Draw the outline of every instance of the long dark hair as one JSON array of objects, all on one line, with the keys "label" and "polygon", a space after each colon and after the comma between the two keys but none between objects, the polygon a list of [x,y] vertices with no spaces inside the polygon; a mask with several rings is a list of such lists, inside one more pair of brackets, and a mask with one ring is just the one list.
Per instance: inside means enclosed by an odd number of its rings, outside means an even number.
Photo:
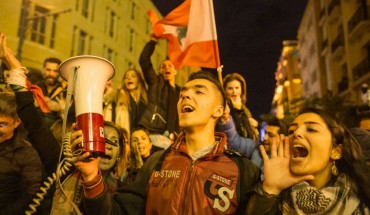
[{"label": "long dark hair", "polygon": [[353,187],[351,188],[359,195],[361,200],[366,203],[369,208],[370,206],[370,167],[366,164],[366,160],[360,145],[354,137],[349,131],[343,123],[338,120],[328,112],[321,109],[308,107],[301,110],[298,115],[306,113],[314,113],[318,115],[323,119],[331,133],[332,134],[333,144],[335,146],[342,144],[342,155],[340,159],[336,161],[336,165],[339,171],[348,175],[356,184],[359,188]]}]

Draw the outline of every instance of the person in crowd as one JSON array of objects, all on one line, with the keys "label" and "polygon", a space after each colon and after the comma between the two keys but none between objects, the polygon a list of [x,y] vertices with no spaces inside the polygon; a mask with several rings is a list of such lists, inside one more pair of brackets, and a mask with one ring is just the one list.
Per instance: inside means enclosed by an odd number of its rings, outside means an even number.
[{"label": "person in crowd", "polygon": [[[225,110],[223,117],[220,118],[218,125],[218,129],[226,134],[228,138],[228,144],[232,149],[237,151],[248,158],[258,166],[262,170],[262,174],[261,178],[263,179],[263,161],[259,149],[259,143],[249,138],[242,137],[238,134],[234,123],[228,107]],[[271,116],[266,119],[267,126],[266,127],[266,131],[261,144],[263,145],[267,154],[270,155],[270,149],[273,142],[278,143],[279,137],[280,139],[280,134],[287,135],[287,125],[284,121],[279,119],[275,116]]]},{"label": "person in crowd", "polygon": [[278,142],[279,139],[281,134],[285,135],[289,134],[287,133],[288,125],[283,120],[278,118],[275,116],[270,116],[266,119],[265,123],[266,121],[265,136],[264,134],[262,143],[266,152],[270,155],[270,151],[271,147],[273,141]]},{"label": "person in crowd", "polygon": [[[107,81],[103,94],[103,115],[104,121],[116,122],[116,117],[117,97],[117,90],[115,90],[112,79]],[[120,127],[124,128],[123,124],[120,124]],[[126,121],[128,125],[128,117],[126,117],[127,119]]]},{"label": "person in crowd", "polygon": [[16,112],[16,103],[14,94],[10,92],[0,92],[0,214],[23,214],[35,193],[37,192],[40,187],[41,176],[42,174],[41,170],[42,166],[40,158],[36,151],[26,139],[26,133]]},{"label": "person in crowd", "polygon": [[263,157],[265,178],[262,184],[256,187],[256,194],[252,197],[256,201],[250,201],[249,208],[250,213],[256,212],[272,214],[370,214],[369,208],[370,202],[370,171],[365,162],[364,156],[358,143],[344,126],[327,112],[317,108],[304,108],[298,115],[288,129],[288,138],[281,137],[279,146],[274,143],[271,147],[271,158],[267,154],[262,145],[261,152]]},{"label": "person in crowd", "polygon": [[133,182],[139,170],[143,165],[149,157],[157,151],[163,150],[163,148],[158,147],[152,144],[152,142],[149,136],[149,131],[144,128],[138,128],[134,129],[130,136],[130,156],[127,163],[127,174],[121,177],[120,180],[123,184],[127,184]]},{"label": "person in crowd", "polygon": [[[102,179],[107,185],[108,192],[112,195],[118,189],[118,185],[117,180],[124,172],[126,167],[126,162],[122,162],[121,159],[125,159],[126,155],[125,154],[125,145],[124,141],[126,141],[128,133],[113,123],[106,121],[104,123],[105,149],[105,155],[100,159],[99,166],[102,175]],[[64,193],[67,193],[69,199],[74,201],[72,202],[83,211],[85,210],[80,207],[81,203],[81,200],[83,189],[81,181],[81,174],[79,171],[75,171],[75,172],[71,174],[63,181],[63,185]],[[67,201],[66,196],[58,188],[54,195],[53,201],[53,205],[51,213],[56,214],[73,214],[73,211],[76,210],[69,201]],[[77,133],[81,132],[80,135],[82,135],[82,131],[77,131]],[[72,149],[76,147],[72,145]]]},{"label": "person in crowd", "polygon": [[365,129],[354,127],[355,128],[351,128],[350,131],[351,133],[360,145],[361,147],[366,160],[367,165],[369,165],[370,167],[370,131],[365,130]]},{"label": "person in crowd", "polygon": [[[175,84],[175,78],[177,71],[170,60],[164,60],[161,64],[159,74],[156,73],[150,58],[154,51],[157,41],[153,36],[150,41],[145,46],[140,55],[139,61],[145,80],[148,85],[148,105],[138,124],[149,130],[154,145],[160,146],[163,143],[157,143],[162,141],[160,135],[170,137],[170,135],[179,132],[178,121],[178,116],[176,108],[176,103],[179,96],[180,89],[178,85]],[[167,137],[167,142],[164,144],[170,145],[170,141]]]},{"label": "person in crowd", "polygon": [[223,115],[217,124],[217,127],[219,131],[224,132],[227,136],[227,142],[229,147],[250,159],[253,162],[261,169],[262,169],[263,165],[262,159],[259,152],[258,147],[258,142],[252,139],[240,136],[237,132],[232,116],[230,114],[230,109],[228,105],[227,104]]},{"label": "person in crowd", "polygon": [[124,73],[121,83],[121,86],[118,90],[116,101],[115,119],[114,122],[121,127],[124,128],[131,133],[133,129],[137,127],[140,119],[144,112],[148,102],[148,97],[147,93],[144,79],[141,73],[134,69],[130,69]]},{"label": "person in crowd", "polygon": [[[28,138],[39,154],[48,176],[50,176],[55,173],[58,165],[60,152],[61,148],[59,144],[63,136],[59,135],[54,136],[50,129],[46,125],[37,111],[34,105],[34,95],[30,88],[26,87],[26,70],[15,57],[6,45],[6,39],[4,34],[0,32],[0,59],[7,65],[10,70],[9,74],[15,76],[16,78],[12,77],[10,84],[14,89],[16,97],[17,111],[28,132]],[[108,157],[104,158],[100,167],[104,172],[105,178],[111,186],[113,193],[117,186],[113,183],[110,183],[120,176],[125,170],[125,159],[124,151],[125,147],[121,147],[117,150],[117,145],[123,145],[123,140],[127,141],[128,133],[118,128],[113,124],[105,121],[105,135],[107,143],[106,145],[106,149]],[[43,197],[44,199],[41,203],[41,207],[38,211],[39,214],[50,214],[51,206],[51,199]],[[53,212],[60,214],[61,210],[67,213],[72,212],[71,206],[64,202],[66,207],[54,207]],[[57,121],[55,124],[55,130],[61,130],[61,121]],[[73,174],[66,180],[66,184],[73,184]],[[57,192],[54,201],[58,201],[61,194]],[[107,173],[106,169],[109,169],[110,166],[113,166],[114,171]],[[78,201],[79,199],[78,195],[76,197],[73,201]],[[44,204],[50,200],[50,205]],[[49,192],[52,197],[53,191]],[[116,151],[120,152],[118,157]],[[25,209],[23,209],[22,214],[24,214]]]},{"label": "person in crowd", "polygon": [[[47,125],[46,125],[34,104],[35,101],[33,91],[36,99],[42,97],[37,92],[42,92],[41,90],[35,91],[36,86],[27,85],[27,69],[20,64],[6,44],[6,37],[4,33],[0,32],[0,60],[6,65],[9,70],[9,78],[7,79],[7,83],[15,93],[16,103],[16,111],[24,126],[27,132],[27,138],[37,152],[42,162],[43,167],[42,169],[44,173],[43,178],[45,180],[47,176],[51,176],[56,171],[58,163],[60,151],[60,146]],[[50,214],[51,204],[51,200],[53,193],[54,187],[51,187],[51,189],[47,195],[45,195],[38,209],[38,214]],[[25,210],[23,207],[23,214]]]},{"label": "person in crowd", "polygon": [[230,108],[231,113],[239,135],[243,137],[247,137],[254,140],[258,140],[258,135],[251,125],[251,122],[257,123],[256,127],[258,127],[258,122],[249,118],[253,118],[249,110],[246,106],[247,94],[247,87],[245,79],[241,75],[237,73],[232,73],[225,76],[223,80],[223,86],[225,90],[226,94],[228,98],[228,104]]},{"label": "person in crowd", "polygon": [[138,150],[144,163],[146,162],[146,161],[150,156],[151,155],[157,151],[161,150],[163,149],[152,144],[152,142],[149,136],[149,131],[144,128],[137,128],[139,129],[135,129],[131,134],[131,149],[138,148]]},{"label": "person in crowd", "polygon": [[[80,161],[77,166],[82,174],[84,190],[84,197],[83,202],[88,213],[103,214],[191,214],[233,214],[243,210],[249,197],[249,190],[260,181],[260,170],[246,158],[225,153],[226,137],[224,133],[215,133],[215,127],[218,120],[223,114],[226,98],[222,87],[214,76],[207,72],[201,71],[192,74],[180,93],[177,108],[179,115],[179,124],[183,131],[172,145],[167,150],[153,154],[140,170],[135,181],[124,189],[117,192],[113,199],[108,196],[106,186],[101,180],[101,175],[98,168],[99,159],[91,158],[89,162],[81,162],[90,155],[86,153],[79,157]],[[75,133],[72,137],[76,143],[81,142]]]},{"label": "person in crowd", "polygon": [[[54,136],[58,142],[60,146],[62,146],[63,136],[63,119],[58,119],[58,120],[54,122],[50,128],[51,131]],[[66,123],[66,133],[71,131],[72,125],[74,123],[73,119],[71,119],[69,118]]]},{"label": "person in crowd", "polygon": [[61,60],[57,58],[51,57],[45,59],[43,65],[42,71],[43,79],[38,85],[41,89],[45,97],[48,106],[51,111],[50,113],[40,111],[47,126],[51,126],[55,121],[61,118],[61,114],[64,107],[65,101],[63,93],[63,89],[66,88],[66,84],[62,85],[62,84],[59,80],[59,75],[58,70]]},{"label": "person in crowd", "polygon": [[360,108],[359,109],[357,114],[356,121],[357,121],[356,126],[365,130],[370,131],[370,107],[368,106],[364,106]]}]

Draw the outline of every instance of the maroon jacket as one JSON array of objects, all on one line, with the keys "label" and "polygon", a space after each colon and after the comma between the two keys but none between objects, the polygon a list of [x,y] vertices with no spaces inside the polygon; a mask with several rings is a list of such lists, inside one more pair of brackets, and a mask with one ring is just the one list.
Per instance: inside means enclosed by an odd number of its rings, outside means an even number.
[{"label": "maroon jacket", "polygon": [[[98,186],[94,186],[99,193],[97,193],[92,190],[85,191],[86,199],[84,200],[87,210],[92,213],[99,214],[199,214],[235,214],[239,206],[244,206],[249,198],[244,198],[251,187],[259,181],[260,173],[259,168],[245,158],[241,161],[243,177],[240,176],[240,171],[237,164],[225,153],[226,137],[224,133],[216,133],[215,137],[218,142],[210,152],[206,155],[193,162],[187,151],[185,143],[185,135],[180,135],[176,142],[171,146],[170,151],[166,153],[158,171],[153,169],[163,157],[161,158],[162,153],[154,154],[145,164],[134,183],[117,193],[113,201],[106,196],[106,189],[102,189]],[[240,189],[240,183],[244,183],[243,187],[247,189]]]}]

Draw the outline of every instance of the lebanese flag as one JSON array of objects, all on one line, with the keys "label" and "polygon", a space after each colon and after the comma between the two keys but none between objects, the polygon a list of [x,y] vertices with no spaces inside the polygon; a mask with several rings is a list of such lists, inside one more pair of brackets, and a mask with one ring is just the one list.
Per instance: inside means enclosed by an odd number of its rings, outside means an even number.
[{"label": "lebanese flag", "polygon": [[213,3],[212,0],[185,0],[183,3],[173,10],[160,21],[153,10],[148,11],[149,18],[153,26],[153,35],[158,38],[167,39],[168,41],[168,54],[171,61],[177,69],[183,66],[196,66],[210,68],[216,68],[220,67],[219,51],[218,48],[216,27],[214,19]]}]

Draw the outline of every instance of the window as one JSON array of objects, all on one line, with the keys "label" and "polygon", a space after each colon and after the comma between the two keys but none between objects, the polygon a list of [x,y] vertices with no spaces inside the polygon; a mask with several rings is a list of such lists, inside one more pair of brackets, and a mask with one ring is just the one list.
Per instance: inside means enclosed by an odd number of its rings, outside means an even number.
[{"label": "window", "polygon": [[108,48],[107,50],[106,57],[107,60],[112,61],[113,59],[113,57],[114,53],[112,49]]},{"label": "window", "polygon": [[82,31],[80,31],[79,39],[78,44],[77,54],[80,55],[84,54],[85,52],[86,47],[87,43],[87,36],[86,32]]},{"label": "window", "polygon": [[131,7],[131,19],[134,20],[136,15],[136,5],[133,1]]},{"label": "window", "polygon": [[91,49],[92,50],[93,39],[95,39],[91,36],[90,35],[88,43],[89,45],[88,46],[88,50],[87,54],[91,54],[92,53]]},{"label": "window", "polygon": [[145,30],[146,34],[149,34],[151,32],[152,26],[152,25],[149,19],[147,17],[146,22],[146,32]]},{"label": "window", "polygon": [[75,11],[78,11],[79,7],[79,0],[76,0],[75,5]]},{"label": "window", "polygon": [[75,25],[73,28],[72,36],[71,53],[70,55],[73,56],[75,55],[75,45],[76,37],[78,30],[77,32],[77,28]]},{"label": "window", "polygon": [[89,13],[89,0],[81,0],[83,1],[82,4],[82,15],[87,18],[89,14],[88,11]]},{"label": "window", "polygon": [[129,42],[129,52],[132,52],[133,50],[133,45],[134,33],[133,29],[130,29]]},{"label": "window", "polygon": [[116,19],[116,15],[113,11],[110,13],[110,17],[109,30],[109,35],[110,37],[114,37],[115,31]]},{"label": "window", "polygon": [[55,15],[53,17],[53,21],[51,31],[50,47],[50,48],[54,48],[55,42],[56,27],[57,23],[57,17],[59,16]]},{"label": "window", "polygon": [[36,5],[34,14],[35,18],[33,19],[32,26],[31,40],[38,43],[43,44],[45,43],[45,38],[47,22],[47,19],[45,15],[50,11],[47,9]]}]

